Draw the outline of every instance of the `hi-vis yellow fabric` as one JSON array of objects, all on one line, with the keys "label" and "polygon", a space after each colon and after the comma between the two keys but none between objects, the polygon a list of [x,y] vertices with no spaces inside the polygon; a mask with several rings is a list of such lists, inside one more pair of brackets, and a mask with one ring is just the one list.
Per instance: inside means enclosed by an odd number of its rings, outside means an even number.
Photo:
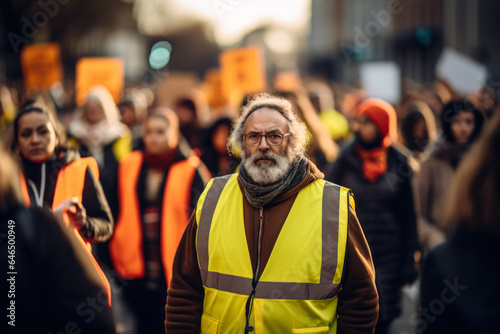
[{"label": "hi-vis yellow fabric", "polygon": [[[249,323],[254,329],[252,333],[336,333],[338,294],[340,290],[346,250],[350,194],[349,190],[323,180],[316,180],[300,191],[288,215],[265,268],[255,288],[255,296]],[[243,209],[243,197],[237,181],[237,173],[212,179],[199,199],[197,207],[197,253],[205,294],[201,324],[201,333],[243,333],[246,325],[245,305],[252,290],[253,272],[246,240]],[[265,219],[265,208],[263,225],[274,223]]]}]

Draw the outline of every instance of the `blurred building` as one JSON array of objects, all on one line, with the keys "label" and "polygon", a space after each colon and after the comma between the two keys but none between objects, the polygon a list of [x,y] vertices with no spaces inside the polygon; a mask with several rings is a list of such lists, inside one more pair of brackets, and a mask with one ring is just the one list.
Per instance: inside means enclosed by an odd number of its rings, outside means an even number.
[{"label": "blurred building", "polygon": [[[19,49],[28,43],[56,41],[61,44],[65,78],[74,78],[75,63],[80,57],[113,56],[124,59],[126,81],[146,83],[157,74],[148,64],[148,57],[152,46],[158,41],[167,40],[173,46],[167,71],[190,71],[202,78],[205,70],[218,66],[218,54],[221,49],[249,45],[260,45],[264,51],[269,83],[276,71],[299,70],[305,76],[317,76],[351,84],[358,84],[360,64],[377,61],[394,61],[399,67],[402,77],[424,83],[435,80],[435,64],[444,47],[450,47],[486,65],[492,76],[490,80],[500,82],[500,46],[495,33],[500,30],[500,22],[497,18],[500,8],[500,2],[496,0],[307,0],[288,2],[257,0],[249,1],[145,0],[6,0],[0,2],[0,34],[7,37],[0,40],[0,81],[4,75],[11,80],[22,79],[19,61]],[[246,21],[244,27],[238,26],[239,21]],[[35,25],[36,33],[28,25]],[[12,34],[19,37],[12,42]],[[215,6],[224,3],[225,7]]]},{"label": "blurred building", "polygon": [[[119,57],[124,59],[126,80],[140,83],[152,76],[148,61],[149,51],[156,41],[168,39],[174,48],[169,63],[177,70],[186,70],[198,72],[201,76],[205,69],[215,65],[219,50],[218,46],[207,38],[207,30],[202,22],[194,22],[175,29],[168,29],[158,35],[145,33],[137,23],[147,19],[148,12],[141,13],[141,21],[138,16],[135,1],[114,0],[87,1],[83,0],[12,0],[0,2],[0,34],[5,37],[0,42],[0,77],[5,76],[13,80],[22,78],[19,60],[19,52],[27,43],[60,42],[65,76],[73,79],[77,60],[83,57]],[[164,18],[163,25],[169,25],[168,17]],[[156,3],[156,7],[161,9],[164,5]]]},{"label": "blurred building", "polygon": [[352,0],[348,1],[336,0],[312,0],[311,27],[306,54],[308,69],[310,73],[322,76],[342,82],[355,83],[359,76],[358,69],[361,63],[371,61],[396,61],[400,68],[402,76],[420,82],[429,82],[435,79],[434,68],[443,47],[450,47],[486,65],[494,77],[499,75],[500,44],[497,40],[496,33],[500,28],[500,23],[497,17],[500,10],[500,2],[493,0],[421,0],[417,1],[405,0]]}]

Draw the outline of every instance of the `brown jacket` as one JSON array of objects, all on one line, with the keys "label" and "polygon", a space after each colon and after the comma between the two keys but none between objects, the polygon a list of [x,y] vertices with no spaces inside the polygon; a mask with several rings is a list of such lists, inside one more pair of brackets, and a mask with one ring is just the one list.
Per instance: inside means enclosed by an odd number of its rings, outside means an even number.
[{"label": "brown jacket", "polygon": [[448,146],[444,143],[439,146],[422,164],[417,181],[417,202],[420,212],[420,218],[418,222],[419,232],[419,240],[422,247],[426,253],[446,240],[447,227],[444,224],[443,209],[450,195],[450,188],[455,172],[452,163],[453,153],[452,149],[447,149]]},{"label": "brown jacket", "polygon": [[[378,296],[375,284],[375,273],[369,247],[352,207],[349,216],[349,224],[346,262],[343,277],[343,286],[339,293],[338,316],[338,333],[372,333],[377,322],[379,309],[378,304]],[[174,262],[173,276],[168,293],[166,309],[166,333],[198,333],[202,314],[204,293],[198,263],[196,249],[196,214],[193,213],[178,248]],[[325,176],[310,162],[308,173],[302,182],[287,193],[275,199],[264,208],[264,222],[272,222],[272,224],[264,223],[262,233],[261,274],[266,265],[281,229],[299,191],[307,185],[317,179],[321,179]],[[259,210],[251,206],[243,195],[244,201],[244,213],[245,225],[248,247],[254,272],[257,264],[258,222]]]}]

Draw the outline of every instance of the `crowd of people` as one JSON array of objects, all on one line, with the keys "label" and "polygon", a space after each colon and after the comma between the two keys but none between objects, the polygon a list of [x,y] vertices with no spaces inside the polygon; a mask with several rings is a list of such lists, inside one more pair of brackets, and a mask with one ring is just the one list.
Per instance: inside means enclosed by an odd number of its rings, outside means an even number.
[{"label": "crowd of people", "polygon": [[[115,101],[103,85],[90,90],[83,105],[75,106],[70,92],[61,100],[49,92],[26,96],[18,86],[0,85],[1,160],[0,165],[0,235],[8,235],[10,220],[16,224],[17,273],[16,294],[17,316],[16,329],[20,333],[68,332],[68,326],[81,329],[83,333],[238,333],[307,333],[390,333],[391,324],[401,313],[402,288],[421,279],[419,317],[414,320],[416,332],[442,333],[453,326],[453,333],[485,331],[493,325],[497,311],[494,262],[500,223],[494,209],[500,195],[500,106],[497,95],[487,87],[469,96],[459,96],[449,85],[439,82],[424,86],[411,84],[397,106],[367,95],[366,91],[310,78],[296,91],[275,91],[244,96],[240,107],[211,108],[201,96],[188,91],[169,106],[158,104],[152,90],[144,87],[127,87],[123,101]],[[7,264],[8,244],[0,241],[1,260]],[[2,294],[8,290],[8,277],[2,277]],[[5,320],[0,329],[13,330]]]}]

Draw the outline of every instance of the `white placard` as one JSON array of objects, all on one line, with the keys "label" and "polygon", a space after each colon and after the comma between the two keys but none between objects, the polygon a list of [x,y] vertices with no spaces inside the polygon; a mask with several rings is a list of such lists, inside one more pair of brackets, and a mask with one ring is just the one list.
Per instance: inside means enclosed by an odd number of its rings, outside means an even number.
[{"label": "white placard", "polygon": [[463,96],[480,89],[486,81],[487,77],[487,68],[473,60],[451,49],[446,48],[441,55],[436,66],[436,74],[438,78],[445,79],[455,91]]},{"label": "white placard", "polygon": [[399,66],[394,62],[368,62],[362,64],[360,67],[360,76],[363,88],[368,91],[370,96],[382,99],[392,104],[398,104],[401,98],[401,82]]}]

